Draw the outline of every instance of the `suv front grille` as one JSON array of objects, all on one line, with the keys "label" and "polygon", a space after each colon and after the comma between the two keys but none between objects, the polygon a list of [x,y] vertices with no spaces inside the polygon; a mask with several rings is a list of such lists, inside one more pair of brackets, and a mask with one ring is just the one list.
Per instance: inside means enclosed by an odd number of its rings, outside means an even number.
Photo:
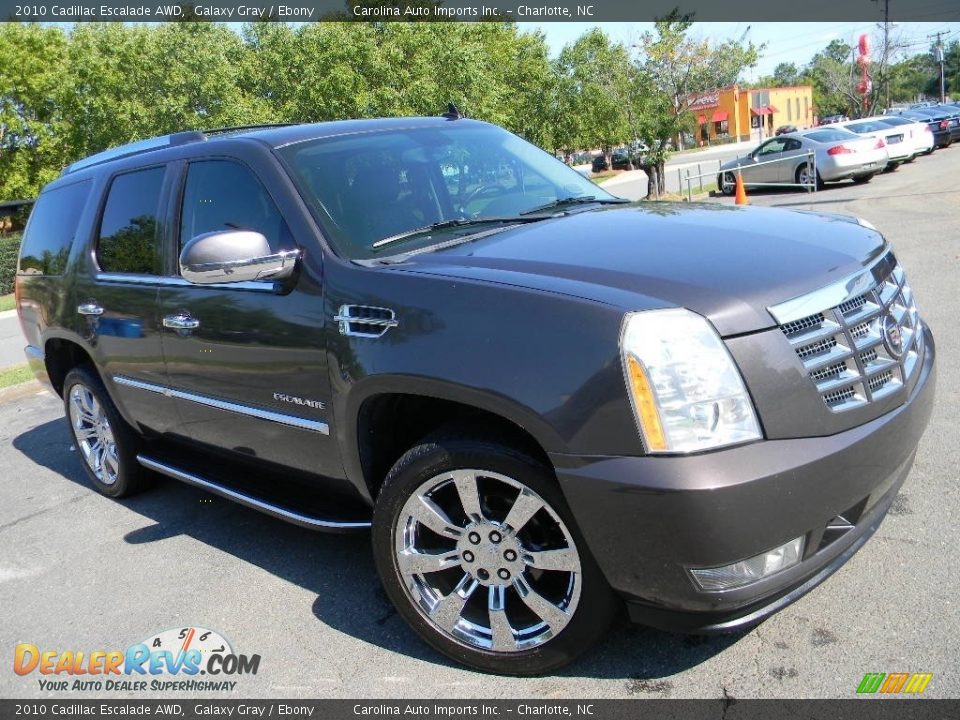
[{"label": "suv front grille", "polygon": [[[834,412],[847,411],[887,397],[903,386],[919,368],[922,351],[922,326],[911,291],[904,274],[892,255],[888,255],[869,272],[882,267],[888,272],[868,277],[870,289],[862,293],[863,282],[850,285],[859,288],[858,294],[835,305],[781,324],[781,329],[793,348],[827,407]],[[818,293],[790,302],[810,307]]]}]

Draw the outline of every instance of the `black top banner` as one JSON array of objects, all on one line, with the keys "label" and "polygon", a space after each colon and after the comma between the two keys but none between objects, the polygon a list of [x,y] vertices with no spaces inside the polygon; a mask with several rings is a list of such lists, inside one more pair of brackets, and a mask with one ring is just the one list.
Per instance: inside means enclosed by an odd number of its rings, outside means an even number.
[{"label": "black top banner", "polygon": [[960,20],[960,0],[915,0],[911,2],[875,0],[805,0],[801,2],[784,2],[748,0],[333,0],[205,0],[190,3],[126,0],[0,0],[0,18],[10,21],[68,22],[147,22],[180,21],[254,22],[263,21],[302,22],[335,21],[387,22],[394,21],[450,21],[471,22],[498,21],[541,22],[622,22],[652,21],[675,13],[699,22],[710,21],[882,21],[886,18],[893,22],[915,21],[936,23]]}]

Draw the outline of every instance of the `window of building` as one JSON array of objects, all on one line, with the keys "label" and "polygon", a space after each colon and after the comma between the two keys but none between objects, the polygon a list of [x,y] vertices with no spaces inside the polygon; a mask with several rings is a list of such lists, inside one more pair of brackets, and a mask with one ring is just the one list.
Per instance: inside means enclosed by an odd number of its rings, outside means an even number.
[{"label": "window of building", "polygon": [[792,107],[789,97],[786,102],[787,118],[788,122],[793,120]]},{"label": "window of building", "polygon": [[33,209],[22,242],[19,269],[20,274],[62,275],[65,269],[72,242],[76,232],[79,219],[90,192],[91,182],[84,181],[42,193]]},{"label": "window of building", "polygon": [[158,167],[119,175],[112,181],[101,221],[96,255],[100,268],[107,272],[161,275],[161,258],[158,240],[158,209],[165,171],[164,167]]},{"label": "window of building", "polygon": [[800,100],[798,96],[794,101],[795,105],[795,115],[798,121],[801,119],[800,110]]},{"label": "window of building", "polygon": [[804,118],[806,121],[810,121],[809,101],[809,97],[804,97]]},{"label": "window of building", "polygon": [[714,123],[715,127],[715,136],[724,136],[728,135],[728,120],[724,120],[722,121],[717,121]]},{"label": "window of building", "polygon": [[233,161],[213,160],[191,163],[188,171],[181,216],[180,249],[194,237],[208,232],[238,230],[251,230],[263,234],[274,252],[295,248],[292,237],[280,212],[262,184],[248,168]]}]

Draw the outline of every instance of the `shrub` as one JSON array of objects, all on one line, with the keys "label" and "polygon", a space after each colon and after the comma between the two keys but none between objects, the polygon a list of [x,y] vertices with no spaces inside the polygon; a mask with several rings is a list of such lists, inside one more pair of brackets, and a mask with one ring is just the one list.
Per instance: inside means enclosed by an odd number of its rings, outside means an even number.
[{"label": "shrub", "polygon": [[17,265],[21,236],[18,232],[10,235],[0,235],[0,295],[5,295],[14,291],[14,279],[17,269]]}]

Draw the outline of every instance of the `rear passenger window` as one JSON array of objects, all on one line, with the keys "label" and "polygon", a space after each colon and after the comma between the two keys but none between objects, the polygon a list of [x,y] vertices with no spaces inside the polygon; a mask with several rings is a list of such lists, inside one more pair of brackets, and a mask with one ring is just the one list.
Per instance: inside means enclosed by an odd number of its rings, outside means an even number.
[{"label": "rear passenger window", "polygon": [[278,209],[258,178],[246,167],[231,161],[212,160],[190,163],[183,200],[180,240],[181,251],[185,244],[198,235],[210,232],[236,230],[252,230],[264,235],[273,251],[293,249],[294,245],[290,232]]},{"label": "rear passenger window", "polygon": [[85,181],[45,192],[38,199],[28,222],[21,246],[19,273],[37,275],[62,275],[65,270],[72,242],[77,230],[77,225],[91,190],[91,182]]},{"label": "rear passenger window", "polygon": [[114,178],[109,191],[101,222],[97,252],[97,259],[101,270],[108,272],[157,275],[161,274],[160,249],[158,239],[158,224],[159,204],[165,169],[160,167],[123,174]]}]

